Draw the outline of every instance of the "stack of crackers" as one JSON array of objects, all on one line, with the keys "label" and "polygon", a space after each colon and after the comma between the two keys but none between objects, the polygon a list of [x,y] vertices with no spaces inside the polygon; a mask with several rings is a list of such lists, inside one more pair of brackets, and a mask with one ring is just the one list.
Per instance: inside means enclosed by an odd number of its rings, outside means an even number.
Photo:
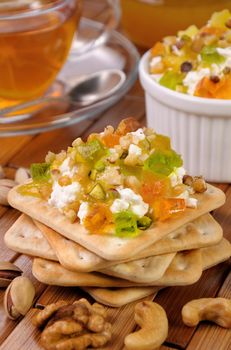
[{"label": "stack of crackers", "polygon": [[192,284],[199,280],[204,270],[229,259],[231,252],[231,244],[223,237],[222,228],[209,213],[224,204],[225,196],[221,190],[208,184],[207,192],[195,195],[198,201],[198,207],[194,209],[187,208],[185,212],[181,213],[166,221],[156,223],[150,228],[135,238],[129,239],[108,235],[87,234],[79,223],[72,223],[61,213],[56,208],[49,206],[46,202],[34,197],[24,197],[17,192],[17,188],[12,189],[9,195],[9,201],[12,206],[18,209],[23,213],[5,235],[5,242],[7,246],[17,252],[23,253],[34,257],[33,266],[33,275],[40,281],[49,285],[66,286],[78,286],[86,291],[99,302],[110,306],[117,307],[155,293],[160,289],[169,286],[182,286]]}]

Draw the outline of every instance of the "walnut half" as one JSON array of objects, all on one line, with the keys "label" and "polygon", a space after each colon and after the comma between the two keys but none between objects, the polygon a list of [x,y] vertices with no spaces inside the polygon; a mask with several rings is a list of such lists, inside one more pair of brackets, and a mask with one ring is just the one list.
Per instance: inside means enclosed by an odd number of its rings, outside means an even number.
[{"label": "walnut half", "polygon": [[46,350],[83,350],[89,347],[97,348],[102,347],[111,339],[111,324],[106,321],[106,309],[99,304],[95,303],[92,305],[85,299],[80,299],[72,304],[68,304],[62,301],[60,301],[54,304],[48,305],[36,314],[33,320],[34,325],[40,327],[44,327],[41,337],[41,343]]}]

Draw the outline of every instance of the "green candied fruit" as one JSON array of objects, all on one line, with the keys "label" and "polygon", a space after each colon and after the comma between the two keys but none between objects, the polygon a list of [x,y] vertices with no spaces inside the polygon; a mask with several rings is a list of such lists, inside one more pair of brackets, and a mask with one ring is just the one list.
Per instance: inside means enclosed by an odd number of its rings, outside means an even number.
[{"label": "green candied fruit", "polygon": [[103,145],[99,140],[95,139],[94,140],[86,142],[87,143],[77,146],[76,151],[76,161],[79,162],[91,162],[101,157],[106,154],[107,151]]},{"label": "green candied fruit", "polygon": [[91,190],[89,193],[89,195],[93,198],[97,200],[104,200],[106,198],[106,194],[103,188],[100,184],[97,183]]},{"label": "green candied fruit", "polygon": [[227,28],[226,25],[227,21],[230,19],[231,15],[230,11],[226,9],[225,10],[218,12],[216,12],[212,15],[210,20],[209,23],[211,27],[226,28]]},{"label": "green candied fruit", "polygon": [[159,84],[172,90],[176,90],[177,85],[181,85],[183,81],[184,76],[183,74],[172,71],[168,71],[164,73],[164,74],[159,81]]},{"label": "green candied fruit", "polygon": [[106,166],[105,160],[103,159],[101,159],[95,163],[94,168],[96,170],[99,172],[101,172],[105,170]]},{"label": "green candied fruit", "polygon": [[149,228],[151,226],[152,222],[151,218],[147,217],[149,216],[145,216],[143,217],[139,219],[138,218],[137,225],[140,230],[145,230]]},{"label": "green candied fruit", "polygon": [[137,216],[130,211],[125,211],[115,214],[115,228],[116,236],[120,237],[129,238],[135,237],[139,234],[139,230],[137,226]]},{"label": "green candied fruit", "polygon": [[19,188],[18,186],[17,192],[24,196],[30,196],[34,197],[39,198],[41,197],[39,189],[39,184],[33,182],[28,184],[22,185]]},{"label": "green candied fruit", "polygon": [[187,28],[187,29],[183,31],[179,31],[177,34],[177,36],[181,38],[186,37],[191,38],[189,39],[193,39],[196,36],[199,31],[199,29],[194,25],[192,25]]},{"label": "green candied fruit", "polygon": [[225,58],[217,52],[216,47],[212,46],[204,46],[202,50],[200,54],[201,54],[202,61],[209,64],[221,64],[225,62]]},{"label": "green candied fruit", "polygon": [[155,150],[144,163],[144,170],[148,170],[159,176],[168,176],[173,172],[174,168],[182,167],[183,163],[181,156],[176,153],[175,151],[171,150]]},{"label": "green candied fruit", "polygon": [[50,164],[48,163],[33,163],[32,165],[31,163],[30,171],[33,181],[48,181],[50,178]]}]

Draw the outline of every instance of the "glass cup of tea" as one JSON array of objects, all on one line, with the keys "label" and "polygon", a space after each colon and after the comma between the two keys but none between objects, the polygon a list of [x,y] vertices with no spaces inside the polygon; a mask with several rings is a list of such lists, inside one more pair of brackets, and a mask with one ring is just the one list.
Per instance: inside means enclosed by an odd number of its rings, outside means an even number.
[{"label": "glass cup of tea", "polygon": [[231,0],[189,0],[185,1],[179,0],[116,0],[118,7],[121,6],[121,21],[122,27],[131,40],[140,47],[149,48],[153,46],[155,42],[161,40],[164,36],[175,35],[179,30],[183,30],[192,24],[194,24],[200,27],[207,22],[207,21],[215,11],[220,11],[227,8],[227,9],[231,10]]},{"label": "glass cup of tea", "polygon": [[[65,62],[69,53],[74,35],[78,27],[82,11],[82,0],[37,0],[33,1],[29,0],[4,0],[0,2],[0,109],[10,107],[39,97],[45,94],[48,89],[52,84]],[[95,47],[99,42],[99,38],[81,50],[82,53]],[[105,32],[101,36],[101,40],[105,36]]]}]

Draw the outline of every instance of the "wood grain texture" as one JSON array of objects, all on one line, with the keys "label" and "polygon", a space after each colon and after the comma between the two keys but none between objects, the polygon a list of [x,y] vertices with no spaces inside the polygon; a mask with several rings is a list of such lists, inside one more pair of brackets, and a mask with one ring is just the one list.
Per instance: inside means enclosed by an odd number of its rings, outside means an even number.
[{"label": "wood grain texture", "polygon": [[214,297],[217,293],[225,278],[230,268],[229,263],[223,263],[212,268],[204,272],[200,280],[196,283],[190,286],[184,287],[175,287],[166,289],[159,292],[156,298],[156,302],[163,306],[166,311],[169,321],[169,332],[167,342],[171,343],[183,348],[187,348],[186,347],[195,331],[195,328],[191,328],[184,326],[181,317],[181,310],[184,305],[189,301],[193,299],[205,297]]},{"label": "wood grain texture", "polygon": [[16,154],[23,148],[25,147],[26,148],[28,144],[33,138],[33,136],[22,136],[7,138],[1,138],[0,141],[0,163],[1,165],[5,165],[9,160],[11,158]]},{"label": "wood grain texture", "polygon": [[0,224],[0,260],[8,261],[14,259],[18,254],[11,250],[7,248],[5,244],[4,243],[4,235],[6,231],[10,228],[15,221],[16,221],[20,214],[19,212],[11,208],[9,208],[4,214],[1,219]]},{"label": "wood grain texture", "polygon": [[[205,350],[209,349],[230,350],[231,348],[231,329],[229,330],[224,329],[213,324],[208,322],[204,322],[199,325],[196,333],[192,339],[187,349],[190,350]],[[231,299],[231,271],[225,281],[221,289],[217,296]],[[231,268],[231,263],[229,265]]]}]

